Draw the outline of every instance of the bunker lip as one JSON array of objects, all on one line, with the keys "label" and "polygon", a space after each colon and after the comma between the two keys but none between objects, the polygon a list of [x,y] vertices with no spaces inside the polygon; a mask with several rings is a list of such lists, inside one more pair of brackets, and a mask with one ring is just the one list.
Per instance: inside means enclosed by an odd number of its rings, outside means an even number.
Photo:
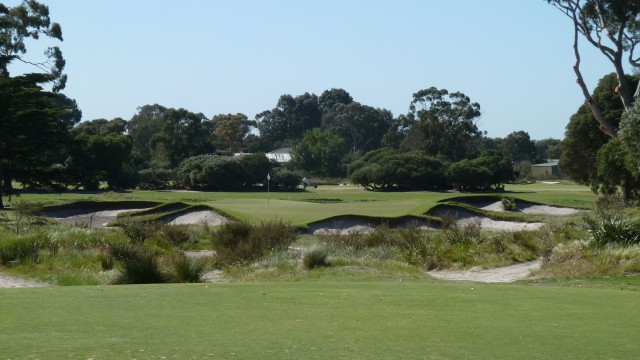
[{"label": "bunker lip", "polygon": [[[581,210],[565,207],[554,206],[543,204],[517,199],[516,199],[516,207],[515,212],[530,214],[558,216],[573,215],[579,213]],[[501,197],[488,195],[479,195],[474,196],[464,196],[444,199],[439,202],[455,202],[472,206],[483,210],[501,212],[507,211],[502,203]]]},{"label": "bunker lip", "polygon": [[124,201],[104,202],[82,201],[72,203],[47,207],[42,210],[39,214],[42,216],[53,218],[59,222],[70,225],[85,225],[94,228],[106,228],[108,224],[116,220],[119,214],[126,212],[145,210],[161,204],[157,202],[143,201]]}]

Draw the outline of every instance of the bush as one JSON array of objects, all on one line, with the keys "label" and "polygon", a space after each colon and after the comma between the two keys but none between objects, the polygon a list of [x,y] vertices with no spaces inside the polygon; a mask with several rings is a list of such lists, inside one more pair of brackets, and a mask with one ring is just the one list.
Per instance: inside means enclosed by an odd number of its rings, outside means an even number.
[{"label": "bush", "polygon": [[503,206],[506,211],[515,211],[517,210],[517,206],[516,201],[514,198],[510,197],[505,197],[501,199],[501,201]]},{"label": "bush", "polygon": [[193,234],[192,234],[188,225],[165,225],[161,227],[161,234],[169,243],[175,247],[179,247],[183,245],[194,241]]},{"label": "bush", "polygon": [[216,251],[215,260],[221,265],[229,265],[250,262],[257,260],[275,251],[285,249],[294,242],[297,236],[295,228],[281,221],[274,221],[272,222],[263,222],[259,224],[252,224],[241,222],[232,222],[221,226],[217,232],[212,233],[211,238],[213,247]]},{"label": "bush", "polygon": [[135,219],[127,219],[120,222],[120,226],[126,237],[132,242],[136,244],[142,244],[148,239],[152,237],[160,230],[161,224],[151,221],[142,221]]},{"label": "bush", "polygon": [[139,244],[131,244],[127,242],[121,242],[109,247],[111,255],[119,261],[120,265],[116,278],[112,280],[111,284],[140,284],[163,283],[168,282],[169,278],[167,274],[162,270],[158,260],[152,251]]},{"label": "bush", "polygon": [[583,215],[583,220],[593,240],[593,244],[597,247],[601,247],[610,244],[631,245],[640,243],[640,228],[624,215],[624,208],[620,197],[608,195],[597,199],[594,210],[589,214]]},{"label": "bush", "polygon": [[400,259],[411,265],[423,265],[428,256],[427,244],[426,237],[422,231],[417,227],[413,226],[414,227],[405,228],[399,230],[399,238],[397,246],[397,254]]},{"label": "bush", "polygon": [[171,264],[173,272],[173,280],[176,282],[183,282],[194,283],[201,282],[201,280],[206,271],[207,263],[205,259],[197,259],[191,258],[183,254],[177,254],[171,258]]},{"label": "bush", "polygon": [[329,263],[327,261],[328,254],[326,250],[317,246],[306,251],[303,255],[302,260],[302,264],[304,269],[309,270],[313,269],[317,267],[322,267],[329,266]]}]

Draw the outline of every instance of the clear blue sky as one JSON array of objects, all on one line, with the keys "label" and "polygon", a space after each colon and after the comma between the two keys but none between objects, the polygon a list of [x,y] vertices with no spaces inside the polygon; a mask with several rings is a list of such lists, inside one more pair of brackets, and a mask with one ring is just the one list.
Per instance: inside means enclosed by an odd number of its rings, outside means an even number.
[{"label": "clear blue sky", "polygon": [[[252,118],[259,112],[273,108],[281,94],[298,95],[308,91],[319,95],[328,88],[344,88],[359,103],[391,110],[394,115],[406,113],[414,92],[433,86],[463,92],[481,105],[482,113],[478,126],[492,137],[503,137],[514,131],[526,130],[533,139],[562,138],[569,118],[584,101],[573,75],[572,27],[569,19],[542,0],[386,0],[294,0],[40,0],[49,6],[52,20],[61,24],[65,41],[59,44],[67,61],[68,83],[64,93],[77,101],[83,112],[83,120],[121,117],[128,120],[139,106],[156,103],[203,113],[208,117],[223,113],[243,113]],[[604,57],[583,43],[583,74],[592,89],[600,77],[613,69]],[[3,2],[12,7],[20,2],[12,0]],[[42,50],[33,50],[26,55],[34,57]]]}]

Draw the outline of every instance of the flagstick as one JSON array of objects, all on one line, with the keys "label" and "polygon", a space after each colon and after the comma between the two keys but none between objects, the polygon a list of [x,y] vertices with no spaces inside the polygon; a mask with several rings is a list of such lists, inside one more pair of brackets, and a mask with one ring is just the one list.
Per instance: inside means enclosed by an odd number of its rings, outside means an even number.
[{"label": "flagstick", "polygon": [[268,184],[268,197],[267,195],[268,204],[269,206],[270,198],[270,175],[269,172],[267,176]]}]

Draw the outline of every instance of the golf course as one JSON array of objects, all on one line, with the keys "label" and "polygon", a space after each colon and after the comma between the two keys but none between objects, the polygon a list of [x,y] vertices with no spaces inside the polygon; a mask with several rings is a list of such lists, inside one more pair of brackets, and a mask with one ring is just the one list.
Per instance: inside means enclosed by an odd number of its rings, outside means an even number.
[{"label": "golf course", "polygon": [[[345,255],[336,245],[327,247],[330,266],[301,269],[298,260],[304,250],[340,237],[303,234],[286,250],[253,263],[221,267],[217,279],[194,283],[110,285],[105,271],[102,283],[69,283],[66,287],[63,278],[54,276],[55,266],[42,267],[49,259],[1,266],[0,273],[40,282],[41,286],[0,289],[0,355],[5,359],[81,358],[86,359],[280,358],[481,359],[635,359],[640,353],[636,330],[640,325],[640,281],[637,273],[601,276],[535,276],[513,283],[494,284],[439,280],[429,276],[422,265],[410,265],[397,256],[375,258],[385,246],[360,249],[358,255]],[[477,204],[506,197],[513,198],[519,203],[589,211],[596,197],[587,188],[568,183],[509,185],[504,193],[474,195],[446,192],[370,192],[351,186],[326,186],[299,192],[248,193],[143,191],[49,194],[24,194],[14,202],[37,202],[46,207],[93,203],[126,203],[132,209],[138,201],[145,208],[176,209],[182,207],[150,205],[182,203],[185,208],[205,206],[235,221],[256,222],[275,220],[289,222],[302,232],[310,224],[345,215],[364,219],[409,217],[431,219],[430,210],[444,204]],[[578,223],[581,215],[565,216],[477,210],[480,215],[495,217],[496,221],[541,222],[558,231],[562,222]],[[83,231],[112,234],[118,229],[88,229],[86,224],[78,224]],[[48,224],[38,227],[75,228],[69,225],[56,225],[53,218],[44,218]],[[198,242],[189,246],[202,252],[211,246]],[[452,268],[469,269],[466,265],[454,264]],[[145,210],[131,210],[126,216]],[[205,225],[193,225],[194,232]],[[15,215],[9,210],[5,220]]]}]

